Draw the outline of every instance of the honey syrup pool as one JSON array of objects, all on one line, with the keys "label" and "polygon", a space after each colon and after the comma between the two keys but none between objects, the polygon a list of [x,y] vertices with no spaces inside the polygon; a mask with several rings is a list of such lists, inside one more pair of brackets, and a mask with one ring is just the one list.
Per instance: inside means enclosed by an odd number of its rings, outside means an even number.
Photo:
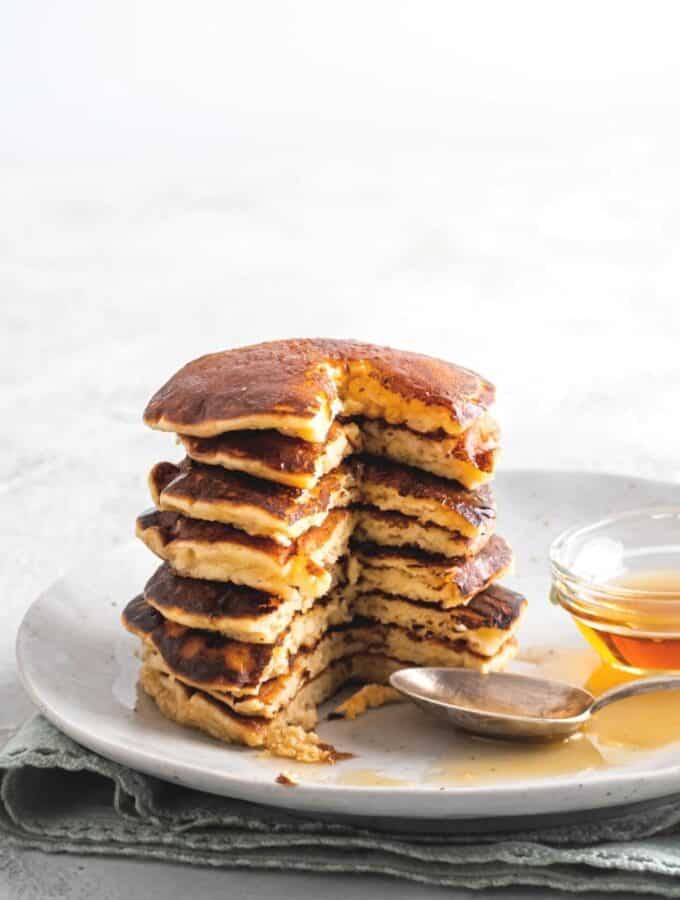
[{"label": "honey syrup pool", "polygon": [[[465,786],[579,774],[624,765],[653,751],[676,744],[680,751],[680,690],[635,696],[625,699],[604,708],[590,720],[582,731],[566,739],[545,743],[532,743],[489,740],[465,736],[464,760],[460,759],[462,747],[457,746],[455,758],[437,760],[426,777],[426,782]],[[529,650],[511,666],[511,670],[570,683],[584,688],[596,696],[614,686],[636,679],[634,675],[608,666],[590,649],[546,649]]]},{"label": "honey syrup pool", "polygon": [[[571,596],[561,593],[556,598],[572,615],[578,629],[605,663],[638,674],[652,674],[660,672],[680,672],[680,570],[642,570],[611,579],[599,597],[596,592],[580,591]],[[626,593],[616,593],[620,589]]]}]

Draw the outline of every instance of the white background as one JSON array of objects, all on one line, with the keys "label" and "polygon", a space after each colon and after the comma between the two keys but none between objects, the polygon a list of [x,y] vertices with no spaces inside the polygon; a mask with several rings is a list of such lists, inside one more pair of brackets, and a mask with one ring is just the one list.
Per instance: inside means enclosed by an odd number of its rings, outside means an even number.
[{"label": "white background", "polygon": [[679,480],[680,287],[680,62],[676,3],[407,2],[94,2],[21,0],[0,10],[0,505],[2,632],[0,636],[0,728],[12,728],[26,712],[15,690],[11,647],[18,618],[31,598],[61,572],[91,554],[129,540],[134,516],[147,502],[144,478],[150,463],[174,451],[169,439],[146,432],[139,420],[146,399],[180,363],[210,350],[273,337],[304,335],[352,336],[440,355],[479,370],[497,384],[507,467],[561,467],[605,470]]}]

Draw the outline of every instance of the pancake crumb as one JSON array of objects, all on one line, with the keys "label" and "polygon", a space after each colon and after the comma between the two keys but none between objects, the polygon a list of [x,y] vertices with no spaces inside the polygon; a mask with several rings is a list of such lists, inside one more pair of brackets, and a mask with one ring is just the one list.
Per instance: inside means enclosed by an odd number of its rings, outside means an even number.
[{"label": "pancake crumb", "polygon": [[403,696],[393,688],[378,684],[367,684],[362,687],[336,708],[329,718],[344,718],[352,721],[370,709],[375,708],[391,703],[400,702],[404,700]]},{"label": "pancake crumb", "polygon": [[281,785],[288,787],[295,787],[298,783],[289,775],[283,772],[276,777],[275,782]]},{"label": "pancake crumb", "polygon": [[318,735],[312,731],[307,731],[298,725],[288,725],[277,728],[273,728],[268,731],[265,740],[265,749],[270,755],[280,757],[293,759],[299,762],[333,764],[338,761],[351,758],[353,754],[339,752],[332,745],[322,742]]}]

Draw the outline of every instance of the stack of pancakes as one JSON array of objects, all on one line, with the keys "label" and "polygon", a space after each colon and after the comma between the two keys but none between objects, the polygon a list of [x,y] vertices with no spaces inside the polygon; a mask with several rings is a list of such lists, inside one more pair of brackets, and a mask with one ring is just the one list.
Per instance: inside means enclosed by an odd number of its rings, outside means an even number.
[{"label": "stack of pancakes", "polygon": [[410,665],[467,666],[484,671],[501,668],[517,651],[514,634],[526,606],[524,598],[494,583],[512,566],[511,548],[495,531],[495,502],[489,485],[498,453],[498,428],[489,413],[494,387],[475,373],[432,358],[351,341],[301,340],[272,342],[205,356],[182,368],[149,402],[144,419],[151,427],[176,433],[187,454],[180,463],[158,462],[148,477],[155,507],[137,519],[137,535],[164,562],[123,614],[124,625],[144,641],[143,687],[167,717],[201,729],[223,740],[274,747],[282,726],[314,727],[317,706],[351,679],[384,683],[393,670]]}]

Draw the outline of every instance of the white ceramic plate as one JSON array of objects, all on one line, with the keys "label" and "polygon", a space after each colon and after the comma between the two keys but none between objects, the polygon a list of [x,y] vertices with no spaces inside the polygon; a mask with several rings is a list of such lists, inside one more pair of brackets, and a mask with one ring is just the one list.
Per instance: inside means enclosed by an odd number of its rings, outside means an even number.
[{"label": "white ceramic plate", "polygon": [[[437,820],[564,813],[622,805],[680,791],[680,766],[677,746],[634,754],[615,767],[561,776],[542,775],[501,778],[495,783],[452,783],[444,774],[470,754],[469,741],[407,703],[386,707],[351,722],[337,721],[320,724],[319,733],[340,748],[357,756],[334,767],[304,765],[265,757],[256,751],[226,745],[164,720],[150,700],[136,690],[137,643],[119,624],[120,610],[141,588],[158,563],[142,545],[132,545],[114,554],[92,560],[87,566],[55,583],[29,610],[20,629],[17,645],[19,670],[27,691],[46,716],[73,739],[109,758],[155,776],[206,791],[315,814]],[[528,471],[502,473],[496,483],[501,532],[511,541],[517,555],[517,574],[506,583],[527,593],[531,607],[521,635],[523,647],[580,644],[580,640],[567,614],[549,604],[546,551],[552,538],[566,526],[634,506],[680,501],[680,487],[670,484],[594,474]],[[292,773],[299,783],[294,789],[274,782],[281,771]]]}]

